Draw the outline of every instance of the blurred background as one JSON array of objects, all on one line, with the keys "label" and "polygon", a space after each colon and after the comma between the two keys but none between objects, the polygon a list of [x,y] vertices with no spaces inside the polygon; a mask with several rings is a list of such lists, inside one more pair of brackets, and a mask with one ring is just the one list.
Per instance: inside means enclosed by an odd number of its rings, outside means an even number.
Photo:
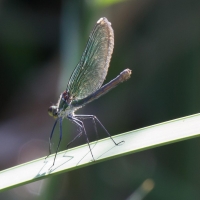
[{"label": "blurred background", "polygon": [[[77,64],[85,47],[90,32],[100,17],[107,17],[112,24],[115,35],[115,46],[108,75],[105,82],[110,81],[126,68],[130,68],[132,72],[132,78],[101,98],[93,102],[76,113],[96,115],[109,131],[113,135],[200,112],[200,0],[170,0],[166,1],[154,0],[94,0],[74,1],[2,0],[0,4],[0,134],[0,171],[43,156],[48,155],[48,139],[55,120],[47,115],[47,108],[57,101],[60,93],[65,89],[70,75]],[[189,140],[164,146],[122,157],[83,168],[29,184],[0,193],[0,200],[25,200],[65,199],[122,200],[126,199],[133,193],[139,191],[140,186],[147,178],[154,181],[154,189],[144,198],[150,200],[166,200],[170,199],[193,200],[200,199],[200,157],[200,138]],[[63,137],[61,150],[65,149],[66,145],[77,133],[73,125],[65,119],[63,126]],[[87,131],[91,139],[94,133],[91,123],[86,123]],[[81,137],[73,146],[85,143],[85,138]],[[53,139],[54,149],[57,143],[58,129]],[[101,137],[106,137],[106,133],[100,132]]]}]

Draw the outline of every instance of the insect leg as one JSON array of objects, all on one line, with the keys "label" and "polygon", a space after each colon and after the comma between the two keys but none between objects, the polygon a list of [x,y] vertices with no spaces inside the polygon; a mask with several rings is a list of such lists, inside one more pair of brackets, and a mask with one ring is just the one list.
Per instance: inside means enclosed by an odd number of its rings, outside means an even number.
[{"label": "insect leg", "polygon": [[111,139],[115,145],[118,145],[124,142],[125,141],[122,141],[118,143],[116,143],[110,134],[100,121],[96,116],[92,115],[75,115],[76,118],[83,119],[92,118],[95,122],[95,119],[104,130]]},{"label": "insect leg", "polygon": [[44,159],[46,160],[49,156],[51,153],[51,141],[54,131],[55,128],[58,121],[58,120],[57,118],[53,126],[49,139],[49,155]]},{"label": "insect leg", "polygon": [[86,119],[92,119],[92,122],[95,130],[97,141],[99,140],[99,137],[96,124],[95,119],[93,116],[94,115],[75,115],[76,118],[85,120]]},{"label": "insect leg", "polygon": [[62,117],[60,117],[59,120],[59,130],[60,134],[59,141],[57,146],[56,151],[54,158],[53,165],[49,168],[52,168],[54,166],[56,157],[59,149],[60,143],[62,139]]},{"label": "insect leg", "polygon": [[[86,140],[88,144],[90,150],[93,160],[95,160],[90,146],[88,137],[85,129],[84,124],[82,121],[77,118],[73,116],[72,118],[72,116],[68,116],[68,118],[74,122],[81,130],[83,130],[84,135],[85,133]],[[75,140],[77,138],[76,136]],[[82,132],[81,133],[82,135]]]}]

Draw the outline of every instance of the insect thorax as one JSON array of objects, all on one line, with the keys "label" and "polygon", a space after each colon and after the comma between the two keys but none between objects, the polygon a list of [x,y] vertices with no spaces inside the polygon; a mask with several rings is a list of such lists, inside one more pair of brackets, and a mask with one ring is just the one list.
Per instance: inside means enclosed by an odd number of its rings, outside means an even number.
[{"label": "insect thorax", "polygon": [[67,117],[69,115],[73,115],[75,110],[78,108],[75,108],[71,105],[72,99],[71,99],[68,91],[64,91],[60,96],[60,97],[57,104],[53,106],[50,106],[48,110],[49,115],[55,117],[53,118],[62,117]]}]

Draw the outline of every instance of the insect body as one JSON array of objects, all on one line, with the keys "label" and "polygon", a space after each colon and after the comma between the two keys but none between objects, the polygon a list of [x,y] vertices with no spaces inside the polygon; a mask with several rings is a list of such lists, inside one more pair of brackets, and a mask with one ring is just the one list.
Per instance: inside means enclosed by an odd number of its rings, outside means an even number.
[{"label": "insect body", "polygon": [[70,78],[65,91],[61,94],[57,104],[50,107],[48,110],[49,115],[54,117],[56,121],[53,127],[49,140],[50,145],[49,148],[49,156],[51,153],[51,141],[56,124],[59,122],[60,132],[60,137],[56,152],[54,159],[53,166],[55,162],[56,155],[58,151],[62,137],[62,122],[64,118],[66,118],[73,122],[79,129],[79,134],[67,145],[67,149],[71,143],[77,138],[84,134],[86,138],[91,154],[94,159],[85,128],[82,120],[87,119],[92,119],[95,126],[95,130],[97,134],[96,123],[99,123],[108,135],[116,145],[120,144],[115,142],[109,133],[99,120],[93,115],[76,115],[74,114],[77,109],[79,109],[87,104],[103,95],[116,86],[130,78],[131,70],[127,69],[122,72],[114,79],[108,83],[103,86],[102,85],[106,77],[109,66],[110,61],[114,46],[114,35],[113,30],[109,21],[105,17],[99,19],[96,24],[90,35],[84,52],[79,63],[74,70]]}]

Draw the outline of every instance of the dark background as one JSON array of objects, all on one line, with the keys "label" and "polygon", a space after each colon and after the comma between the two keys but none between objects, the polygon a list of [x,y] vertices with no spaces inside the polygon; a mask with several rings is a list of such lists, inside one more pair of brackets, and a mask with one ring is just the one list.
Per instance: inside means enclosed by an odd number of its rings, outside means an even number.
[{"label": "dark background", "polygon": [[[71,73],[78,62],[83,51],[90,32],[98,19],[104,16],[111,22],[115,35],[115,46],[106,82],[117,76],[123,69],[128,68],[132,69],[132,78],[101,98],[81,109],[78,113],[96,115],[109,131],[113,135],[177,118],[198,113],[200,108],[200,0],[170,0],[166,1],[154,0],[133,0],[109,3],[108,1],[89,0],[81,1],[43,1],[5,0],[0,2],[0,161],[0,170],[5,169],[44,156],[48,155],[48,138],[52,128],[54,120],[48,116],[47,109],[52,103],[56,103],[60,93],[64,90]],[[200,199],[200,164],[199,160],[200,144],[200,139],[196,138],[186,141],[168,145],[93,165],[0,193],[0,199],[5,200],[41,199],[54,200],[74,199],[117,200],[127,199],[146,179],[151,178],[155,184],[155,188],[144,198],[151,200],[170,199],[193,200]],[[65,119],[64,124],[64,137],[62,143],[62,151],[66,146],[67,142],[76,134],[76,129]],[[91,138],[93,134],[91,124],[87,124],[87,130]],[[81,138],[74,145],[84,144],[85,139]],[[57,143],[58,129],[53,141]],[[99,134],[105,137],[105,133]]]}]

